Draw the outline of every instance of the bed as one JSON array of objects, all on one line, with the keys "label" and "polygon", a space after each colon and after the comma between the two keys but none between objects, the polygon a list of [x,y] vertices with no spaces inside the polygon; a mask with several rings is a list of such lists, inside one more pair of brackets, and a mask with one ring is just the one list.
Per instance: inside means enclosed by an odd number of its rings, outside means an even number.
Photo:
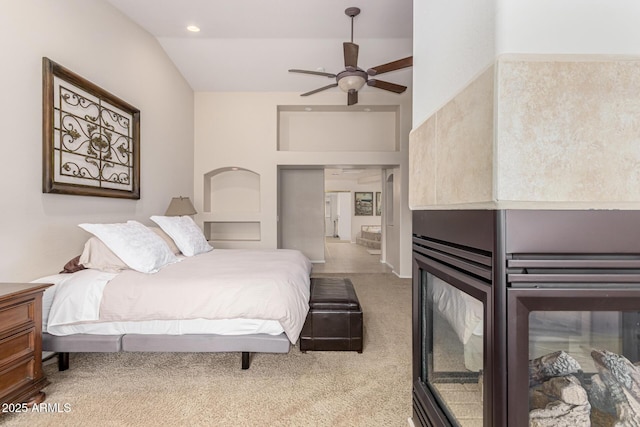
[{"label": "bed", "polygon": [[[184,245],[170,245],[181,241],[158,228],[149,228],[138,224],[134,226],[145,238],[133,236],[125,226],[123,245],[134,247],[133,255],[124,253],[115,245],[107,245],[109,239],[96,233],[87,242],[82,254],[77,260],[78,268],[36,280],[54,284],[43,295],[43,350],[58,353],[59,370],[68,369],[70,352],[107,352],[130,351],[175,352],[238,352],[242,354],[242,369],[249,369],[251,352],[286,353],[298,338],[308,311],[311,263],[301,252],[294,250],[275,250],[213,249],[196,233],[203,250],[192,251]],[[153,263],[132,268],[148,245],[140,242],[150,237],[150,233],[162,239],[173,255],[159,267]],[[152,239],[157,246],[160,240]]]},{"label": "bed", "polygon": [[464,365],[469,371],[478,372],[483,369],[483,353],[482,346],[484,323],[484,308],[482,303],[455,287],[450,285],[436,276],[432,276],[432,298],[434,308],[440,316],[446,320],[464,347]]}]

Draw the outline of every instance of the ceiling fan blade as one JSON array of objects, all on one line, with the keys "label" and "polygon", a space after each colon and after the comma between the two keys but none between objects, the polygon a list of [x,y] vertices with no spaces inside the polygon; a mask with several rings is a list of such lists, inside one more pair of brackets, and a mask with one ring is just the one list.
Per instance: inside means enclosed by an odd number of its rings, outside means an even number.
[{"label": "ceiling fan blade", "polygon": [[294,69],[290,69],[289,72],[300,73],[308,74],[317,75],[323,76],[331,78],[335,78],[336,76],[335,74],[323,72],[306,70]]},{"label": "ceiling fan blade", "polygon": [[306,96],[311,95],[324,90],[332,88],[338,86],[338,85],[339,84],[335,83],[307,92],[300,95],[302,96]]},{"label": "ceiling fan blade", "polygon": [[397,93],[402,93],[408,88],[405,86],[396,84],[384,81],[373,79],[367,81],[367,85],[375,87],[381,89]]},{"label": "ceiling fan blade", "polygon": [[354,89],[350,89],[348,93],[348,104],[346,105],[350,106],[358,103],[358,92]]},{"label": "ceiling fan blade", "polygon": [[413,64],[413,57],[411,56],[406,58],[405,58],[374,67],[368,69],[367,72],[370,76],[373,76],[388,72],[393,71],[404,68],[411,67]]},{"label": "ceiling fan blade", "polygon": [[347,68],[352,67],[353,69],[357,69],[357,64],[359,47],[358,45],[350,42],[344,42],[343,45],[344,55],[345,67]]}]

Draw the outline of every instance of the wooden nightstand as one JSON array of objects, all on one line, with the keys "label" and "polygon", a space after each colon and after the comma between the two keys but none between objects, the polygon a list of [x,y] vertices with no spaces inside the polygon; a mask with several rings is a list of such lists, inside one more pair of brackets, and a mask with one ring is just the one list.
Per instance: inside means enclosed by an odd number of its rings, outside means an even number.
[{"label": "wooden nightstand", "polygon": [[52,284],[32,283],[0,283],[0,403],[19,403],[36,404],[42,402],[45,398],[45,394],[40,390],[49,384],[42,369],[42,292]]}]

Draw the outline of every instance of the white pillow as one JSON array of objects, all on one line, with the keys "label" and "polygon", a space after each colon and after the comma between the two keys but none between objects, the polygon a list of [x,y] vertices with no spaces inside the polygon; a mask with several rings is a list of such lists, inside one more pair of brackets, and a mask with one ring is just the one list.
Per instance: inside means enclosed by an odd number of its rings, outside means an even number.
[{"label": "white pillow", "polygon": [[172,252],[176,255],[180,255],[180,250],[175,243],[171,237],[159,227],[147,227],[151,230],[164,240],[167,244]]},{"label": "white pillow", "polygon": [[178,261],[178,259],[172,252],[164,240],[148,228],[136,221],[130,221],[126,223],[104,224],[79,224],[80,227],[99,238],[113,253],[132,269],[145,273],[154,273],[164,266]]},{"label": "white pillow", "polygon": [[114,252],[101,240],[97,237],[93,236],[86,241],[83,251],[80,256],[79,263],[80,264],[89,269],[95,269],[111,273],[117,273],[130,268],[127,264],[114,254]]},{"label": "white pillow", "polygon": [[150,219],[159,225],[173,240],[184,256],[193,256],[205,252],[211,251],[213,247],[209,245],[201,230],[196,224],[190,216],[151,216]]}]

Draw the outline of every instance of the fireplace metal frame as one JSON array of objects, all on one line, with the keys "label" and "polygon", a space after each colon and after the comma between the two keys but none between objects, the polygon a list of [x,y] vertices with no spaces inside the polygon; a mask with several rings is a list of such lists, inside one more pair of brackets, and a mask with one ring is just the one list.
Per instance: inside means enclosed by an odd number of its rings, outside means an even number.
[{"label": "fireplace metal frame", "polygon": [[414,407],[413,416],[421,426],[451,426],[449,419],[437,396],[429,390],[426,379],[421,378],[421,366],[423,362],[422,345],[422,287],[420,270],[424,270],[455,286],[483,303],[485,316],[484,323],[484,358],[483,369],[484,375],[483,392],[484,398],[483,415],[490,425],[499,425],[503,416],[504,405],[494,405],[493,401],[499,401],[504,389],[501,385],[502,377],[499,373],[505,371],[506,367],[501,368],[501,355],[492,350],[492,345],[506,340],[502,331],[496,329],[495,319],[496,311],[495,303],[501,299],[495,295],[496,288],[491,284],[495,281],[495,252],[493,236],[498,222],[495,211],[437,211],[433,212],[415,211],[414,217],[413,260],[413,376],[414,381],[413,394]]},{"label": "fireplace metal frame", "polygon": [[[436,276],[449,283],[483,303],[484,313],[485,336],[492,326],[492,317],[488,314],[492,312],[491,289],[487,282],[464,274],[459,271],[439,262],[432,258],[416,253],[414,257],[414,277],[422,276],[419,271],[423,270]],[[449,425],[443,422],[447,419],[446,413],[440,400],[430,389],[428,384],[421,376],[422,364],[426,362],[429,371],[433,371],[433,361],[429,359],[425,361],[422,357],[423,352],[414,352],[414,360],[413,369],[415,381],[413,390],[418,392],[423,400],[428,400],[432,413],[437,413],[442,425]],[[492,357],[489,352],[488,340],[483,341],[483,350],[485,357],[483,365],[483,371],[485,376],[489,377],[493,375]],[[431,343],[431,330],[422,331],[423,307],[418,304],[414,308],[419,314],[413,318],[418,320],[419,324],[413,326],[421,330],[420,337],[424,336],[427,341]],[[423,300],[424,285],[419,279],[414,285],[414,302]],[[419,251],[429,247],[429,242],[416,240],[414,245]],[[489,403],[485,404],[483,410],[485,418],[491,419],[490,407],[494,406]],[[491,396],[491,382],[484,382],[484,396]],[[420,339],[414,335],[414,346],[421,346]],[[462,263],[462,259],[457,259],[457,263]]]},{"label": "fireplace metal frame", "polygon": [[[549,310],[596,311],[590,307],[611,311],[637,310],[640,306],[640,211],[582,210],[438,210],[413,212],[414,295],[413,308],[413,359],[414,363],[413,414],[416,424],[427,426],[450,426],[451,423],[420,377],[421,351],[419,269],[424,268],[437,275],[452,270],[455,274],[448,273],[460,283],[459,274],[467,274],[488,284],[485,330],[484,418],[486,426],[528,425],[528,408],[519,408],[517,402],[528,401],[527,389],[518,390],[517,384],[528,383],[528,344],[528,322],[525,331],[521,317],[530,308]],[[640,353],[637,337],[624,337],[633,344],[624,350],[625,354]],[[491,260],[488,266],[477,260],[477,253]]]},{"label": "fireplace metal frame", "polygon": [[[533,311],[636,311],[640,310],[640,292],[636,289],[596,289],[588,288],[554,289],[546,288],[542,289],[508,289],[508,322],[510,326],[508,333],[508,385],[509,391],[507,403],[509,408],[508,417],[509,425],[527,425],[529,418],[529,406],[521,403],[529,401],[529,390],[521,385],[529,383],[529,373],[528,369],[529,353],[529,314]],[[637,335],[634,340],[637,345]]]}]

